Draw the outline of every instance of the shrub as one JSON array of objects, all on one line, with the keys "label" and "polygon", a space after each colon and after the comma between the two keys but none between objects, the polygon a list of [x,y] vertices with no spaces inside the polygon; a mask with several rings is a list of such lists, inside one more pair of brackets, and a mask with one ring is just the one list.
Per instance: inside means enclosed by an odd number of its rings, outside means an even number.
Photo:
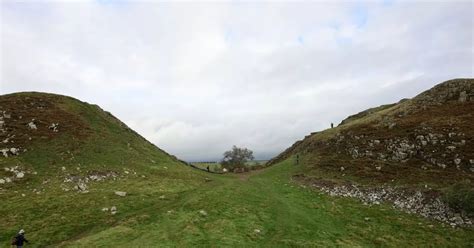
[{"label": "shrub", "polygon": [[447,202],[449,206],[458,211],[464,212],[468,217],[473,218],[474,216],[474,188],[470,180],[463,180],[453,185],[447,189],[443,198],[445,202]]}]

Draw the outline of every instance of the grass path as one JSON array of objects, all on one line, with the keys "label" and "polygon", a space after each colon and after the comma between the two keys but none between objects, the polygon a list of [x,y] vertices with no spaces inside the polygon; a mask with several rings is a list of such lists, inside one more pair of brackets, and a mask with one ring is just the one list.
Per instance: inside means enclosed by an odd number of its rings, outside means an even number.
[{"label": "grass path", "polygon": [[[421,247],[440,246],[470,247],[474,242],[473,230],[453,230],[438,223],[396,211],[387,206],[365,206],[352,199],[333,198],[301,187],[289,181],[290,175],[298,169],[286,162],[262,171],[239,175],[208,175],[212,180],[194,189],[179,193],[172,201],[151,201],[148,207],[135,211],[111,228],[62,244],[77,246],[164,246],[175,247],[190,246],[207,247],[244,246],[287,247],[341,246],[354,247],[373,247],[386,246],[390,247],[413,246]],[[200,214],[201,209],[205,211],[206,215]]]}]

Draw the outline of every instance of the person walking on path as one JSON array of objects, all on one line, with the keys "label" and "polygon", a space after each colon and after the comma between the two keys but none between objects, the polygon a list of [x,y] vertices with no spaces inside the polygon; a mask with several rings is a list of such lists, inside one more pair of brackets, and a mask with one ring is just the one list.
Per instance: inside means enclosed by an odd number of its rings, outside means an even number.
[{"label": "person walking on path", "polygon": [[17,235],[15,237],[13,243],[12,241],[12,245],[18,247],[16,248],[21,248],[23,247],[25,242],[28,243],[30,242],[24,237],[25,232],[22,228]]}]

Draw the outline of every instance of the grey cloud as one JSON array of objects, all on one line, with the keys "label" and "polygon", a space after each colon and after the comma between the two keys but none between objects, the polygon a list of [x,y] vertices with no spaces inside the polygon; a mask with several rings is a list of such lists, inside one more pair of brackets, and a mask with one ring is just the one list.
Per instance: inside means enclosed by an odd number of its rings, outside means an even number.
[{"label": "grey cloud", "polygon": [[[456,77],[473,77],[473,35],[472,2],[437,3],[433,2],[394,2],[389,5],[372,2],[361,3],[200,3],[190,4],[180,3],[134,2],[101,4],[96,1],[40,4],[1,2],[0,93],[35,90],[66,94],[97,104],[110,111],[158,146],[186,160],[214,160],[234,144],[253,149],[257,158],[270,158],[310,132],[327,128],[331,122],[338,123],[346,116],[373,106],[394,102],[405,97],[411,97],[441,81]],[[361,14],[366,21],[360,24],[353,15],[356,8],[362,8]]]}]

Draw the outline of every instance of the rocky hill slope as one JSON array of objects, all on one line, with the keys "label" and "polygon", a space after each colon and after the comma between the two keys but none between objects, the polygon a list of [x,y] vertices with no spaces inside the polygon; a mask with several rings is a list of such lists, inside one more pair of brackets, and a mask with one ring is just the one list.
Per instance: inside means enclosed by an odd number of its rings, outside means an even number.
[{"label": "rocky hill slope", "polygon": [[[473,190],[474,186],[474,79],[455,79],[440,84],[420,94],[412,99],[405,99],[395,104],[385,105],[367,110],[343,120],[338,127],[310,134],[273,159],[270,164],[299,156],[304,170],[295,178],[336,194],[358,195],[360,199],[370,194],[378,194],[374,202],[386,200],[394,202],[397,197],[386,192],[374,191],[374,187],[386,191],[394,186],[401,191],[421,194],[420,198],[412,201],[426,201],[439,200],[447,203],[463,216],[473,216],[474,196]],[[410,211],[423,212],[421,203],[408,206]],[[454,218],[453,214],[439,218],[444,220]],[[365,191],[352,189],[355,187],[368,187]],[[341,185],[345,185],[346,189],[340,190]],[[458,224],[464,221],[458,220]]]},{"label": "rocky hill slope", "polygon": [[[214,174],[193,169],[155,147],[108,113],[95,106],[68,97],[39,93],[20,93],[0,96],[1,123],[0,186],[0,247],[10,247],[11,239],[20,228],[24,229],[32,247],[271,247],[325,247],[332,246],[355,247],[380,246],[397,247],[410,245],[416,247],[425,245],[467,247],[474,243],[473,229],[451,228],[442,223],[402,213],[385,205],[365,206],[353,199],[334,199],[297,183],[313,182],[315,167],[295,166],[288,160],[260,171],[238,176],[233,174]],[[317,158],[309,156],[303,161],[308,165],[313,165]],[[375,191],[367,201],[374,200]],[[351,194],[358,193],[353,187]]]},{"label": "rocky hill slope", "polygon": [[51,94],[29,92],[12,94],[0,96],[0,167],[4,168],[0,173],[0,187],[6,187],[11,183],[19,182],[35,177],[40,178],[53,175],[59,171],[63,174],[69,174],[68,181],[78,183],[79,190],[86,190],[89,177],[99,179],[103,177],[116,176],[128,170],[134,171],[141,169],[143,164],[162,164],[168,162],[178,162],[178,160],[152,144],[132,130],[108,112],[95,105],[91,105],[69,97]]},{"label": "rocky hill slope", "polygon": [[[110,216],[141,208],[139,199],[143,198],[144,191],[155,199],[166,193],[186,190],[203,181],[192,169],[146,140],[109,113],[96,106],[65,96],[43,93],[27,92],[0,96],[0,241],[9,239],[19,227],[29,229],[37,245],[44,246],[59,242],[67,237],[72,237],[91,228],[103,227],[115,219]],[[141,200],[142,205],[148,201]]]}]

